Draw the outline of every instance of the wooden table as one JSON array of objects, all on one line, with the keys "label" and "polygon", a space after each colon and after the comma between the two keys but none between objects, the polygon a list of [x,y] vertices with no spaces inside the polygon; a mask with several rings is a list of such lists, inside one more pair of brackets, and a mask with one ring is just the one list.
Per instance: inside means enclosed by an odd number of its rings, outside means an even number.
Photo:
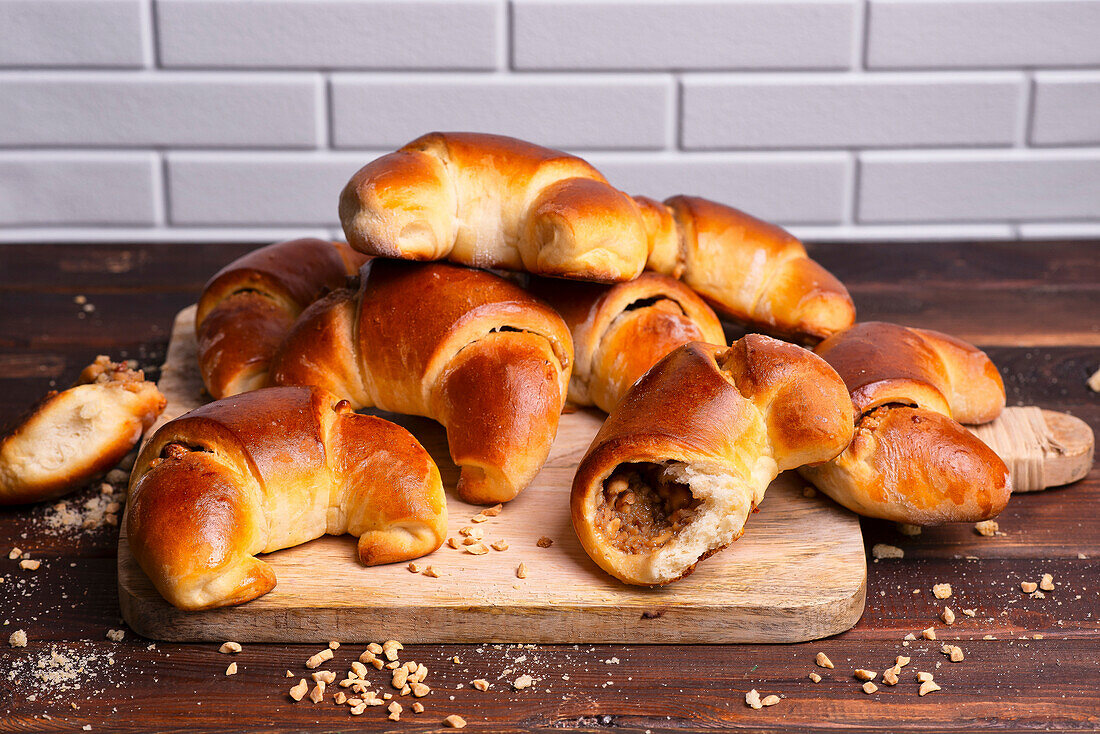
[{"label": "wooden table", "polygon": [[[300,673],[313,645],[250,645],[234,658],[240,673],[224,676],[229,659],[210,645],[151,644],[129,632],[120,643],[105,640],[107,630],[121,628],[115,588],[115,527],[60,536],[42,525],[45,507],[0,510],[0,621],[0,730],[82,729],[118,731],[171,729],[434,728],[446,714],[461,713],[473,727],[662,730],[687,728],[941,730],[1100,728],[1100,472],[1094,469],[1087,479],[1066,488],[1015,497],[999,520],[1004,536],[979,537],[970,525],[927,529],[917,538],[903,536],[889,523],[863,520],[867,548],[885,542],[904,548],[904,559],[870,562],[867,610],[857,627],[835,638],[800,645],[538,647],[418,646],[404,652],[430,668],[427,712],[389,723],[380,707],[353,719],[344,707],[289,700],[284,670]],[[882,319],[948,331],[985,347],[1005,376],[1009,404],[1033,404],[1074,413],[1100,432],[1100,398],[1085,381],[1100,364],[1100,242],[1038,243],[945,243],[821,245],[813,253],[850,287],[862,319]],[[156,377],[173,314],[195,299],[206,278],[250,247],[243,245],[0,245],[0,424],[8,423],[53,385],[64,386],[98,353],[134,358]],[[31,667],[53,651],[87,664],[76,691],[41,684]],[[884,671],[900,653],[913,657],[900,685],[867,696],[851,673],[857,667]],[[933,624],[966,652],[963,663],[949,663],[938,642],[902,640]],[[943,606],[930,589],[951,582],[957,622],[950,629],[936,619]],[[1041,600],[1021,594],[1018,583],[1052,573],[1058,589]],[[14,544],[45,562],[38,571],[22,571],[5,553]],[[753,711],[743,700],[749,688],[785,697],[774,707]],[[918,698],[914,671],[930,670],[944,690]],[[524,672],[539,680],[534,688],[514,693],[506,682]],[[9,648],[6,637],[17,628],[28,632],[27,648]],[[478,676],[494,682],[488,693],[471,689],[468,682]],[[818,650],[833,659],[836,670],[814,668]],[[337,660],[351,663],[361,650],[338,649]],[[826,678],[816,685],[806,678],[815,669]],[[84,311],[76,297],[84,295],[95,310]]]}]

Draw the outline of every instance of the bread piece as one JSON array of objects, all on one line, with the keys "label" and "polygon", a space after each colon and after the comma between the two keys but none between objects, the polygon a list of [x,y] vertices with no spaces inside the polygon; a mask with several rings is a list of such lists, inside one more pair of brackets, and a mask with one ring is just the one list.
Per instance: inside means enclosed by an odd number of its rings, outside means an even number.
[{"label": "bread piece", "polygon": [[406,561],[430,553],[443,543],[447,527],[446,500],[436,464],[411,434],[387,420],[352,413],[347,402],[314,387],[265,388],[210,403],[163,425],[143,448],[134,467],[126,519],[129,543],[135,558],[161,594],[179,609],[195,610],[239,604],[267,593],[277,585],[273,570],[254,555],[295,546],[326,534],[358,536],[358,557],[367,566]]},{"label": "bread piece", "polygon": [[51,392],[0,441],[0,506],[42,501],[73,491],[114,467],[129,452],[164,409],[166,401],[153,383],[144,379],[144,374],[101,355],[81,373],[74,386],[61,392]]},{"label": "bread piece", "polygon": [[624,582],[640,585],[664,585],[693,572],[696,563],[740,538],[747,519],[779,472],[810,462],[826,461],[840,453],[852,438],[853,411],[842,381],[824,361],[802,348],[760,335],[748,335],[727,348],[695,342],[678,348],[655,365],[631,389],[611,413],[580,464],[571,489],[572,522],[585,551],[601,568]]},{"label": "bread piece", "polygon": [[553,310],[515,284],[489,273],[444,263],[423,263],[377,259],[364,266],[358,288],[337,290],[306,309],[273,359],[271,376],[278,385],[319,385],[360,407],[373,406],[394,412],[431,417],[446,427],[452,457],[462,468],[457,492],[466,501],[491,504],[510,500],[532,480],[549,454],[565,399],[574,350],[567,326]]},{"label": "bread piece", "polygon": [[569,400],[578,405],[595,405],[610,412],[630,387],[654,364],[675,348],[691,341],[725,343],[725,336],[718,318],[700,297],[680,282],[668,276],[646,272],[633,281],[612,285],[532,277],[527,290],[549,302],[564,319],[573,336],[575,361],[569,385]]},{"label": "bread piece", "polygon": [[246,254],[219,271],[205,286],[196,311],[196,328],[200,369],[207,390],[216,399],[267,385],[270,359],[295,320],[307,306],[328,291],[345,286],[348,276],[353,276],[366,259],[345,244],[307,238],[273,244]]},{"label": "bread piece", "polygon": [[855,319],[855,308],[845,287],[819,264],[809,258],[802,243],[782,228],[755,218],[734,208],[697,197],[675,196],[662,203],[640,197],[636,198],[644,212],[650,251],[647,268],[679,278],[705,298],[720,313],[754,329],[806,341],[815,341],[851,326]]},{"label": "bread piece", "polygon": [[474,267],[525,270],[538,274],[610,282],[633,279],[642,271],[648,253],[641,215],[633,199],[610,185],[596,169],[580,158],[511,138],[475,133],[430,133],[411,142],[398,151],[375,160],[355,174],[340,195],[339,214],[350,246],[366,254],[425,261],[445,259]]},{"label": "bread piece", "polygon": [[801,468],[800,473],[837,502],[862,515],[916,525],[934,525],[950,522],[976,522],[996,516],[1005,506],[1012,490],[1006,465],[993,451],[954,420],[977,423],[996,419],[1005,405],[1003,383],[997,369],[984,353],[970,345],[941,333],[880,322],[865,322],[822,342],[815,351],[837,369],[850,391],[858,414],[854,442],[835,460],[819,466]]}]

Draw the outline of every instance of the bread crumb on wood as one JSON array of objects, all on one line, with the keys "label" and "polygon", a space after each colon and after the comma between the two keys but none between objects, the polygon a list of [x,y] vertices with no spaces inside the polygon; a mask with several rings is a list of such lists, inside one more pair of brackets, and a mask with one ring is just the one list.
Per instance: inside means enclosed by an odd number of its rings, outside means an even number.
[{"label": "bread crumb on wood", "polygon": [[491,544],[490,547],[495,550],[501,552],[505,551],[509,548],[509,544],[503,539],[499,539]]},{"label": "bread crumb on wood", "polygon": [[755,688],[746,693],[745,698],[746,704],[754,709],[760,709],[764,706],[761,701],[759,693]]},{"label": "bread crumb on wood", "polygon": [[419,573],[421,569],[419,565],[414,562],[410,562],[407,567],[408,571],[415,574]]},{"label": "bread crumb on wood", "polygon": [[465,547],[465,552],[474,555],[483,555],[489,552],[489,549],[482,543],[479,541],[474,544]]},{"label": "bread crumb on wood", "polygon": [[308,691],[308,686],[307,681],[303,678],[293,687],[289,691],[290,697],[295,701],[301,701]]},{"label": "bread crumb on wood", "polygon": [[[330,685],[335,682],[336,674],[332,671],[316,671],[311,674],[312,681],[317,682],[323,682]],[[355,663],[361,666],[361,664]]]},{"label": "bread crumb on wood", "polygon": [[225,675],[228,676],[236,675],[238,671],[237,663],[235,662],[230,663],[225,672]]},{"label": "bread crumb on wood", "polygon": [[534,682],[533,678],[528,674],[521,675],[513,681],[512,685],[515,690],[522,690],[531,687]]},{"label": "bread crumb on wood", "polygon": [[480,513],[471,518],[471,522],[477,524],[485,522],[490,518],[483,513]]},{"label": "bread crumb on wood", "polygon": [[113,642],[120,642],[124,639],[125,635],[125,631],[121,629],[109,629],[106,634],[106,639],[107,639]]},{"label": "bread crumb on wood", "polygon": [[452,549],[456,549],[460,548],[460,543],[456,538],[452,537],[448,537],[447,541],[447,545]]},{"label": "bread crumb on wood", "polygon": [[951,597],[952,593],[951,585],[947,583],[942,583],[933,585],[933,593],[936,599],[946,599]]},{"label": "bread crumb on wood", "polygon": [[439,573],[434,565],[430,565],[424,570],[423,575],[433,578],[439,578]]},{"label": "bread crumb on wood", "polygon": [[310,669],[315,669],[325,662],[332,659],[334,655],[333,650],[329,648],[326,648],[313,655],[306,661],[305,666]]},{"label": "bread crumb on wood", "polygon": [[910,663],[910,657],[900,655],[896,657],[895,667],[899,669],[906,666]]},{"label": "bread crumb on wood", "polygon": [[1020,583],[1021,590],[1025,593],[1032,593],[1036,591],[1038,587],[1036,583],[1032,582],[1025,581]]},{"label": "bread crumb on wood", "polygon": [[878,687],[871,681],[868,681],[863,684],[862,689],[864,693],[868,694],[872,694],[878,691]]},{"label": "bread crumb on wood", "polygon": [[525,563],[520,563],[516,570],[516,574],[517,578],[523,579],[527,578],[528,573]]},{"label": "bread crumb on wood", "polygon": [[986,537],[992,537],[996,535],[999,530],[999,524],[994,520],[987,520],[976,523],[974,527],[975,532],[980,535]]},{"label": "bread crumb on wood", "polygon": [[761,704],[766,707],[772,706],[778,704],[781,700],[779,696],[773,694],[768,696],[761,700]]},{"label": "bread crumb on wood", "polygon": [[1050,592],[1055,590],[1052,574],[1046,573],[1042,577],[1039,583],[1039,589],[1046,592]]},{"label": "bread crumb on wood", "polygon": [[904,558],[904,550],[896,546],[879,542],[872,547],[872,557],[877,560],[884,559],[899,559]]},{"label": "bread crumb on wood", "polygon": [[228,641],[220,645],[219,652],[223,654],[234,654],[242,652],[242,647],[238,642]]},{"label": "bread crumb on wood", "polygon": [[943,622],[948,625],[953,625],[956,619],[955,615],[953,611],[950,607],[944,607],[944,609],[940,616]]},{"label": "bread crumb on wood", "polygon": [[815,659],[815,664],[823,668],[834,669],[834,665],[827,655],[823,652],[817,652]]},{"label": "bread crumb on wood", "polygon": [[492,507],[488,508],[482,510],[480,514],[484,515],[488,517],[494,517],[500,514],[503,508],[502,504],[498,503],[498,504]]},{"label": "bread crumb on wood", "polygon": [[929,627],[921,632],[922,637],[927,640],[936,640],[936,633],[934,627]]},{"label": "bread crumb on wood", "polygon": [[815,672],[811,672],[808,677],[812,682],[817,683],[821,682],[822,679],[820,675]]},{"label": "bread crumb on wood", "polygon": [[8,554],[8,560],[15,560],[19,558],[23,553],[21,549],[17,547],[13,547]]},{"label": "bread crumb on wood", "polygon": [[869,681],[873,680],[876,676],[876,672],[864,669],[856,669],[854,672],[854,676],[858,679],[862,681]]},{"label": "bread crumb on wood", "polygon": [[903,523],[896,523],[896,528],[901,534],[912,537],[919,536],[922,532],[923,528],[919,525]]},{"label": "bread crumb on wood", "polygon": [[317,681],[310,693],[310,699],[314,704],[319,703],[323,700],[326,684],[322,681]]},{"label": "bread crumb on wood", "polygon": [[552,539],[546,536],[541,536],[536,543],[537,546],[541,548],[547,548],[551,547],[553,543]]},{"label": "bread crumb on wood", "polygon": [[28,640],[27,634],[24,630],[20,629],[13,632],[9,637],[9,645],[12,647],[26,647]]},{"label": "bread crumb on wood", "polygon": [[916,675],[917,681],[921,683],[927,682],[933,680],[933,674],[926,672],[918,672]]},{"label": "bread crumb on wood", "polygon": [[337,650],[340,646],[340,642],[336,641],[329,641],[328,645],[329,649],[333,650]]},{"label": "bread crumb on wood", "polygon": [[899,679],[895,668],[889,668],[883,672],[883,682],[888,685],[893,686],[897,684]]},{"label": "bread crumb on wood", "polygon": [[448,727],[458,729],[464,728],[467,724],[464,718],[458,715],[453,714],[443,718],[443,723]]},{"label": "bread crumb on wood", "polygon": [[977,613],[977,609],[963,609],[962,611],[965,616],[970,617],[976,617]]},{"label": "bread crumb on wood", "polygon": [[940,686],[931,680],[922,683],[918,692],[922,697],[931,692],[942,690]]}]

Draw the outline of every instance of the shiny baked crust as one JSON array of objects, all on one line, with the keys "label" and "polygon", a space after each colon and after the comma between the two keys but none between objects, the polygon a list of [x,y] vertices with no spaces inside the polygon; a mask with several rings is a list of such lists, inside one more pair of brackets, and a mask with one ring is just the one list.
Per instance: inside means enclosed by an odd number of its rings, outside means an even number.
[{"label": "shiny baked crust", "polygon": [[131,449],[164,409],[166,401],[153,383],[145,380],[142,372],[114,362],[101,355],[83,371],[74,386],[61,392],[51,392],[0,441],[0,505],[20,504],[50,499],[74,490],[114,467]]},{"label": "shiny baked crust", "polygon": [[[630,390],[604,423],[578,468],[571,491],[571,513],[574,527],[585,551],[604,570],[628,584],[664,585],[692,572],[696,563],[739,538],[750,513],[759,504],[767,487],[780,471],[833,458],[849,444],[853,429],[853,412],[844,384],[829,365],[805,349],[760,335],[749,335],[727,347],[694,342],[676,349],[650,369]],[[601,503],[606,504],[606,485],[619,470],[655,466],[678,485],[687,488],[698,505],[687,523],[665,543],[646,552],[623,552],[601,515]]]},{"label": "shiny baked crust", "polygon": [[182,609],[197,610],[243,603],[266,593],[277,585],[273,570],[255,555],[298,545],[325,534],[358,536],[358,555],[363,564],[374,565],[408,560],[430,553],[443,543],[447,527],[446,501],[437,466],[416,439],[402,428],[380,418],[352,413],[346,401],[314,387],[277,387],[258,390],[212,402],[163,425],[142,449],[133,471],[126,518],[129,546],[139,564],[166,600]]}]

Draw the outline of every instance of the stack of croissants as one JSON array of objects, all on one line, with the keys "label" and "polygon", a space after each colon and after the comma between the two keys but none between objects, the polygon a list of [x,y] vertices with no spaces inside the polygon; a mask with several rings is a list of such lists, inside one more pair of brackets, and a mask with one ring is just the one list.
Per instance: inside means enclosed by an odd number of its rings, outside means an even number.
[{"label": "stack of croissants", "polygon": [[[945,334],[881,322],[857,323],[848,291],[786,231],[723,204],[684,195],[661,202],[621,192],[583,159],[510,138],[470,133],[432,133],[364,166],[341,192],[338,211],[348,243],[303,239],[266,246],[226,266],[205,285],[196,313],[199,368],[213,402],[166,423],[145,443],[133,467],[126,521],[131,552],[162,595],[180,609],[203,609],[247,602],[276,587],[274,572],[256,556],[328,534],[356,535],[359,557],[367,565],[408,561],[436,551],[447,537],[447,500],[436,463],[410,433],[388,420],[354,412],[366,407],[431,418],[445,427],[461,500],[483,504],[508,503],[530,484],[547,458],[565,405],[592,406],[609,414],[576,470],[570,501],[572,522],[583,548],[602,569],[629,585],[662,586],[691,573],[697,563],[738,539],[769,484],[782,471],[795,469],[835,501],[861,515],[918,525],[987,520],[1004,509],[1011,491],[1005,462],[960,424],[991,422],[1006,405],[1001,375],[983,352]],[[53,497],[116,463],[164,408],[164,399],[141,374],[103,360],[78,386],[49,398],[0,445],[0,502],[11,504]],[[728,345],[719,316],[753,331]]]}]

